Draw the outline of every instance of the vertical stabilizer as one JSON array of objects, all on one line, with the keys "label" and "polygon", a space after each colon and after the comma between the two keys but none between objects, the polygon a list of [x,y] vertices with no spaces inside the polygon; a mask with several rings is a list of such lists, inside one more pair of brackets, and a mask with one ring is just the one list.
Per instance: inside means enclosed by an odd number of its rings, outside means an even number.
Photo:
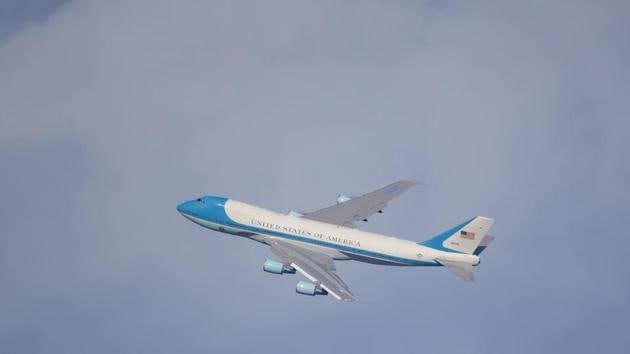
[{"label": "vertical stabilizer", "polygon": [[474,254],[494,222],[492,218],[477,216],[428,240],[421,243],[422,245],[443,251],[470,254]]}]

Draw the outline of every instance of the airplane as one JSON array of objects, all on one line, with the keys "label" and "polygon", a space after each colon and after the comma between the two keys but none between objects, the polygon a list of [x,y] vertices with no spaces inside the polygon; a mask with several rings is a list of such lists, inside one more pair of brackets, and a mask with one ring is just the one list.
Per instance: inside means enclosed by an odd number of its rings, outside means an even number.
[{"label": "airplane", "polygon": [[334,260],[352,260],[381,265],[406,266],[441,266],[449,270],[459,278],[468,281],[474,280],[474,268],[480,264],[480,254],[495,238],[486,234],[494,223],[493,219],[481,216],[474,217],[423,242],[417,242],[358,230],[357,222],[364,221],[376,213],[382,213],[389,202],[414,186],[414,182],[402,180],[356,198],[341,193],[334,205],[309,213],[290,211],[286,214],[279,213],[225,197],[206,196],[177,205],[177,211],[191,221],[211,230],[247,238],[268,245],[277,258],[264,260],[263,270],[273,274],[289,274],[300,273],[309,281],[299,281],[296,286],[296,293],[304,295],[330,295],[339,301],[356,302],[357,298],[336,272]]}]

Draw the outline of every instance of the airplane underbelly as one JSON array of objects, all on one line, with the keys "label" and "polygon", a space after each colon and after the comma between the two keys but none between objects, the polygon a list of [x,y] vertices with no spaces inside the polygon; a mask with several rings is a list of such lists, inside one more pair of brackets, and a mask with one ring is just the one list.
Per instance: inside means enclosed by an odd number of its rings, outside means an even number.
[{"label": "airplane underbelly", "polygon": [[355,254],[348,254],[346,255],[350,258],[349,259],[365,263],[375,264],[379,265],[402,266],[410,266],[410,264],[401,263],[383,259]]}]

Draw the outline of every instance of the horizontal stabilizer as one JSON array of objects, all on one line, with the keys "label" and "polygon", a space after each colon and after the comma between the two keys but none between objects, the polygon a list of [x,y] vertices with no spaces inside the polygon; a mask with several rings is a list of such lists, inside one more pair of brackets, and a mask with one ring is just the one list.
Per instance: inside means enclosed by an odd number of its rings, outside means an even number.
[{"label": "horizontal stabilizer", "polygon": [[473,253],[473,254],[478,256],[480,254],[484,251],[487,247],[495,238],[494,236],[486,235],[482,240]]},{"label": "horizontal stabilizer", "polygon": [[469,264],[450,261],[438,260],[442,265],[446,268],[453,273],[459,278],[466,281],[474,281],[474,267]]}]

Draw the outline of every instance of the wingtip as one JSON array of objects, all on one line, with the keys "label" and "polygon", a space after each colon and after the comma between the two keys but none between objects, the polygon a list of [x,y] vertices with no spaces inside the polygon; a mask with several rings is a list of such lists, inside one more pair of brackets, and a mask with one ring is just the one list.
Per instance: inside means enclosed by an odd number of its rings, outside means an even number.
[{"label": "wingtip", "polygon": [[407,188],[408,189],[418,185],[423,186],[427,186],[427,184],[423,182],[418,182],[410,180],[402,180],[397,183],[403,183]]},{"label": "wingtip", "polygon": [[399,180],[399,181],[394,184],[396,184],[401,188],[404,190],[409,189],[419,184],[419,183],[414,181],[408,180]]}]

